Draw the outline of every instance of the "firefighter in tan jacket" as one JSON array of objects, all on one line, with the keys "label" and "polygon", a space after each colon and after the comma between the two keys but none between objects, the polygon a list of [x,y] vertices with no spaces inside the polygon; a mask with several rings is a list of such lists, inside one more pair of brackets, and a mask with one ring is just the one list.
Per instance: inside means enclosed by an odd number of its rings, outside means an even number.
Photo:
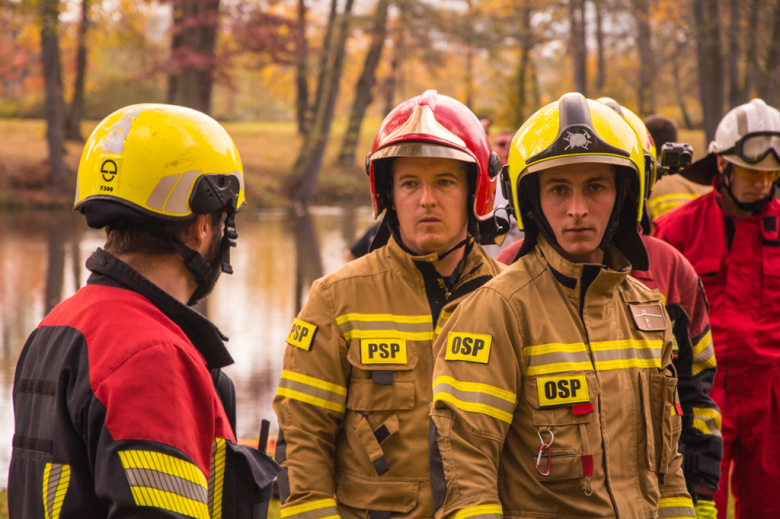
[{"label": "firefighter in tan jacket", "polygon": [[432,399],[433,341],[444,305],[454,305],[502,270],[484,251],[474,238],[493,239],[498,230],[491,212],[500,162],[487,144],[486,135],[474,113],[456,100],[429,91],[400,105],[382,122],[367,163],[376,218],[385,209],[384,223],[373,242],[371,253],[314,282],[308,301],[291,328],[285,353],[283,371],[274,405],[281,430],[275,457],[284,467],[279,479],[283,518],[316,519],[340,517],[386,519],[394,515],[415,518],[434,517],[428,462],[429,406]]},{"label": "firefighter in tan jacket", "polygon": [[457,307],[436,341],[430,456],[436,518],[500,518],[504,516],[548,518],[599,517],[638,518],[696,517],[682,474],[677,444],[681,429],[681,415],[672,360],[672,333],[660,293],[627,276],[631,269],[647,270],[647,255],[637,229],[643,196],[643,151],[630,127],[611,108],[577,94],[568,94],[542,109],[524,124],[513,139],[508,168],[502,175],[502,183],[527,237],[513,265]]}]

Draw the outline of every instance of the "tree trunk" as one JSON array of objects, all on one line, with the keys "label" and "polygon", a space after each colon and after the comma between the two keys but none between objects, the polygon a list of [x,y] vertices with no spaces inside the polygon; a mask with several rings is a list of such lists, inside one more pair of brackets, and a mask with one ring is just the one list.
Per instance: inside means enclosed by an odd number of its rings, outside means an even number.
[{"label": "tree trunk", "polygon": [[520,55],[518,63],[516,92],[517,90],[517,108],[515,112],[515,126],[519,128],[525,119],[528,111],[527,94],[528,89],[527,85],[528,79],[529,59],[529,55],[533,42],[533,37],[530,24],[531,10],[528,0],[522,2],[518,10],[518,26],[520,33]]},{"label": "tree trunk", "polygon": [[373,100],[372,90],[376,82],[376,70],[379,63],[384,46],[387,30],[387,20],[389,0],[379,0],[375,13],[372,34],[372,42],[364,63],[363,70],[355,89],[355,97],[350,114],[348,125],[337,161],[339,165],[351,167],[354,163],[354,158],[363,119],[367,108]]},{"label": "tree trunk", "polygon": [[465,104],[469,109],[473,109],[474,83],[474,37],[473,18],[474,14],[473,9],[473,0],[466,0],[467,4],[466,35],[466,64],[465,69],[466,95]]},{"label": "tree trunk", "polygon": [[746,102],[750,100],[757,83],[757,77],[759,70],[757,51],[758,22],[761,0],[748,0],[750,5],[749,19],[748,26],[751,29],[744,32],[747,40],[745,47],[746,49],[746,58],[744,70],[744,76],[742,92],[742,101]]},{"label": "tree trunk", "polygon": [[685,127],[690,130],[693,129],[692,123],[685,104],[684,92],[681,86],[679,71],[679,57],[683,53],[684,43],[680,42],[676,42],[675,51],[672,56],[672,70],[675,92],[675,94]]},{"label": "tree trunk", "polygon": [[86,37],[89,24],[89,14],[90,4],[89,0],[82,0],[81,11],[81,19],[79,24],[77,37],[78,45],[76,60],[76,74],[74,82],[74,91],[72,100],[69,107],[65,122],[65,138],[69,140],[84,141],[80,131],[80,125],[83,108],[83,103],[87,56]]},{"label": "tree trunk", "polygon": [[538,70],[536,66],[535,61],[531,58],[528,63],[531,73],[532,84],[533,102],[535,107],[542,107],[541,96],[541,90],[539,84]]},{"label": "tree trunk", "polygon": [[320,109],[326,84],[332,43],[333,33],[336,27],[338,14],[337,12],[338,0],[331,0],[331,7],[327,27],[320,55],[317,84],[315,95],[314,103],[307,108],[305,122],[304,133],[307,134],[312,131],[314,122]]},{"label": "tree trunk", "polygon": [[64,280],[65,252],[64,247],[67,233],[65,228],[63,215],[54,213],[49,220],[48,239],[48,260],[45,293],[45,316],[62,300],[62,292]]},{"label": "tree trunk", "polygon": [[762,89],[764,101],[772,107],[775,103],[775,96],[777,69],[780,64],[780,0],[775,0],[775,4],[773,8],[773,23],[769,51],[766,57],[765,74],[764,84]]},{"label": "tree trunk", "polygon": [[[740,50],[739,46],[740,38],[740,0],[730,0],[729,48],[729,106],[732,108],[740,104],[741,96],[739,89],[739,62]],[[750,29],[755,31],[755,28]]]},{"label": "tree trunk", "polygon": [[637,43],[639,55],[639,79],[637,87],[638,101],[638,106],[640,115],[647,115],[654,112],[653,87],[653,82],[655,73],[654,60],[654,55],[651,45],[649,2],[648,0],[633,0],[633,10],[638,29],[637,34]]},{"label": "tree trunk", "polygon": [[[213,86],[213,72],[215,60],[215,50],[220,0],[174,0],[173,5],[173,23],[177,32],[173,36],[171,46],[175,70],[169,75],[168,96],[169,103],[189,107],[209,114],[211,109],[211,101]],[[192,64],[192,58],[196,58],[198,63]],[[182,63],[175,63],[178,59]]]},{"label": "tree trunk", "polygon": [[585,43],[584,10],[584,0],[569,0],[570,43],[570,50],[573,66],[575,90],[587,97],[587,76],[586,67],[587,51]]},{"label": "tree trunk", "polygon": [[66,171],[64,161],[64,105],[59,44],[59,0],[40,0],[42,65],[45,89],[45,113],[47,125],[47,140],[49,152],[50,181],[54,193],[65,193]]},{"label": "tree trunk", "polygon": [[403,10],[397,21],[398,25],[393,42],[393,55],[390,66],[390,71],[383,83],[382,89],[384,94],[384,108],[383,112],[385,116],[389,114],[395,106],[395,94],[398,83],[398,77],[400,70],[400,61],[402,56],[404,43],[403,36],[404,27],[403,22]]},{"label": "tree trunk", "polygon": [[298,0],[298,33],[296,63],[296,115],[298,126],[298,134],[305,135],[306,117],[309,99],[308,84],[308,45],[306,33],[306,11],[305,0]]},{"label": "tree trunk", "polygon": [[718,17],[718,2],[714,0],[694,0],[693,6],[697,40],[697,57],[699,72],[699,84],[704,126],[707,143],[714,138],[716,128],[723,114],[723,76],[720,43],[720,27]]},{"label": "tree trunk", "polygon": [[296,259],[296,282],[295,286],[296,296],[296,316],[300,311],[308,296],[308,291],[315,280],[323,276],[323,266],[320,254],[317,232],[310,214],[303,210],[291,210],[291,220],[295,237]]},{"label": "tree trunk", "polygon": [[597,63],[597,84],[596,82],[597,91],[600,92],[604,89],[606,73],[605,68],[604,43],[603,24],[603,0],[593,0],[595,8],[596,22]]},{"label": "tree trunk", "polygon": [[315,186],[324,155],[328,137],[334,113],[344,61],[346,44],[349,34],[349,28],[354,0],[347,0],[341,19],[337,40],[330,50],[323,85],[322,98],[314,118],[312,127],[306,137],[294,167],[294,174],[297,173],[296,185],[292,194],[291,198],[297,208],[304,207]]}]

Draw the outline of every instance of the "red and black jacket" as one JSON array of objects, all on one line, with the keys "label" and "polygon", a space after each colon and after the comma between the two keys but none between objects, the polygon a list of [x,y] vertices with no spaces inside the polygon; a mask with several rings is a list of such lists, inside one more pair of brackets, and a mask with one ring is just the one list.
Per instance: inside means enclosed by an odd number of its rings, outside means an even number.
[{"label": "red and black jacket", "polygon": [[233,362],[222,342],[226,338],[207,320],[169,295],[124,263],[99,248],[86,263],[92,273],[86,286],[54,308],[27,340],[17,365],[13,391],[15,430],[9,478],[9,513],[15,518],[196,517],[265,517],[272,481],[279,467],[259,450],[235,445],[235,394],[232,382],[219,369]]}]

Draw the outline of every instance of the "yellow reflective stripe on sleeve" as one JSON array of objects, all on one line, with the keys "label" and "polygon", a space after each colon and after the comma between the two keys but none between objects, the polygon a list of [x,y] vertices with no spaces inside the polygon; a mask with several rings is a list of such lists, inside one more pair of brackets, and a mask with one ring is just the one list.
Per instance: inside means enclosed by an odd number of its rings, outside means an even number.
[{"label": "yellow reflective stripe on sleeve", "polygon": [[545,375],[562,372],[592,370],[593,368],[586,345],[582,343],[563,344],[557,343],[539,345],[523,347],[524,364],[523,371],[525,376]]},{"label": "yellow reflective stripe on sleeve", "polygon": [[284,370],[277,391],[277,395],[289,398],[337,412],[344,413],[346,409],[347,391],[346,387],[341,386],[322,380],[290,371]]},{"label": "yellow reflective stripe on sleeve", "polygon": [[464,508],[448,516],[448,519],[503,519],[503,510],[501,505],[478,505],[480,506],[475,506]]},{"label": "yellow reflective stripe on sleeve", "polygon": [[675,497],[671,498],[659,498],[659,519],[673,519],[696,518],[695,510],[691,499],[684,497]]},{"label": "yellow reflective stripe on sleeve", "polygon": [[716,409],[708,408],[701,408],[693,407],[692,410],[694,416],[693,423],[693,427],[705,434],[711,434],[717,436],[721,436],[722,420],[722,416]]},{"label": "yellow reflective stripe on sleeve", "polygon": [[436,327],[434,331],[434,335],[440,334],[442,330],[446,323],[452,315],[453,312],[446,311],[442,311],[441,316],[440,314],[439,320]]},{"label": "yellow reflective stripe on sleeve", "polygon": [[199,519],[209,519],[207,481],[204,475],[196,465],[182,459],[153,451],[127,450],[118,452],[136,505],[159,508]]},{"label": "yellow reflective stripe on sleeve", "polygon": [[221,519],[222,515],[223,488],[224,482],[226,440],[221,438],[216,438],[213,446],[210,473],[208,483],[208,505],[209,517],[212,519]]},{"label": "yellow reflective stripe on sleeve", "polygon": [[511,424],[517,401],[516,394],[490,385],[480,383],[462,382],[447,376],[440,376],[433,382],[434,401],[445,401],[464,411],[484,414]]},{"label": "yellow reflective stripe on sleeve", "polygon": [[691,200],[698,198],[701,195],[689,193],[673,193],[671,194],[658,196],[653,198],[648,201],[648,208],[650,211],[651,218],[655,219],[659,216]]},{"label": "yellow reflective stripe on sleeve", "polygon": [[59,519],[65,495],[68,489],[70,479],[71,471],[70,465],[64,464],[57,464],[47,463],[44,468],[43,483],[43,499],[45,519]]},{"label": "yellow reflective stripe on sleeve", "polygon": [[283,506],[280,511],[282,519],[332,519],[340,517],[335,499],[328,498],[292,506]]},{"label": "yellow reflective stripe on sleeve", "polygon": [[626,339],[628,340],[604,341],[594,341],[590,345],[596,371],[604,371],[618,369],[643,368],[661,368],[662,340],[644,340]]},{"label": "yellow reflective stripe on sleeve", "polygon": [[694,376],[707,369],[711,369],[716,368],[716,357],[715,357],[711,331],[708,331],[693,348],[693,354],[694,358],[692,368],[692,375]]},{"label": "yellow reflective stripe on sleeve", "polygon": [[336,317],[336,322],[345,340],[356,339],[402,339],[418,341],[432,340],[434,336],[432,315],[407,315],[350,313]]}]

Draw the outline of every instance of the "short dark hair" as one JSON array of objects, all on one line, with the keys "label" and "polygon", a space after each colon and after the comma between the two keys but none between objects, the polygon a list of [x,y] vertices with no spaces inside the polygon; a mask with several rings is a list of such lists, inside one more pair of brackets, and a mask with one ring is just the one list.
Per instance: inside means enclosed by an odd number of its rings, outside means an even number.
[{"label": "short dark hair", "polygon": [[[164,236],[181,240],[185,238],[193,219],[184,221],[162,222],[155,224],[146,224],[135,222],[124,224],[117,224],[106,227],[107,238],[104,247],[106,251],[112,254],[140,253],[154,255],[163,255],[177,252],[170,240],[151,233],[148,225],[154,225],[161,230]],[[211,224],[216,228],[220,226],[223,213],[222,209],[211,213]]]},{"label": "short dark hair", "polygon": [[663,144],[671,142],[677,142],[678,138],[678,126],[672,119],[659,115],[652,115],[645,118],[644,123],[647,129],[651,135],[655,143],[657,151],[660,155],[660,149]]}]

